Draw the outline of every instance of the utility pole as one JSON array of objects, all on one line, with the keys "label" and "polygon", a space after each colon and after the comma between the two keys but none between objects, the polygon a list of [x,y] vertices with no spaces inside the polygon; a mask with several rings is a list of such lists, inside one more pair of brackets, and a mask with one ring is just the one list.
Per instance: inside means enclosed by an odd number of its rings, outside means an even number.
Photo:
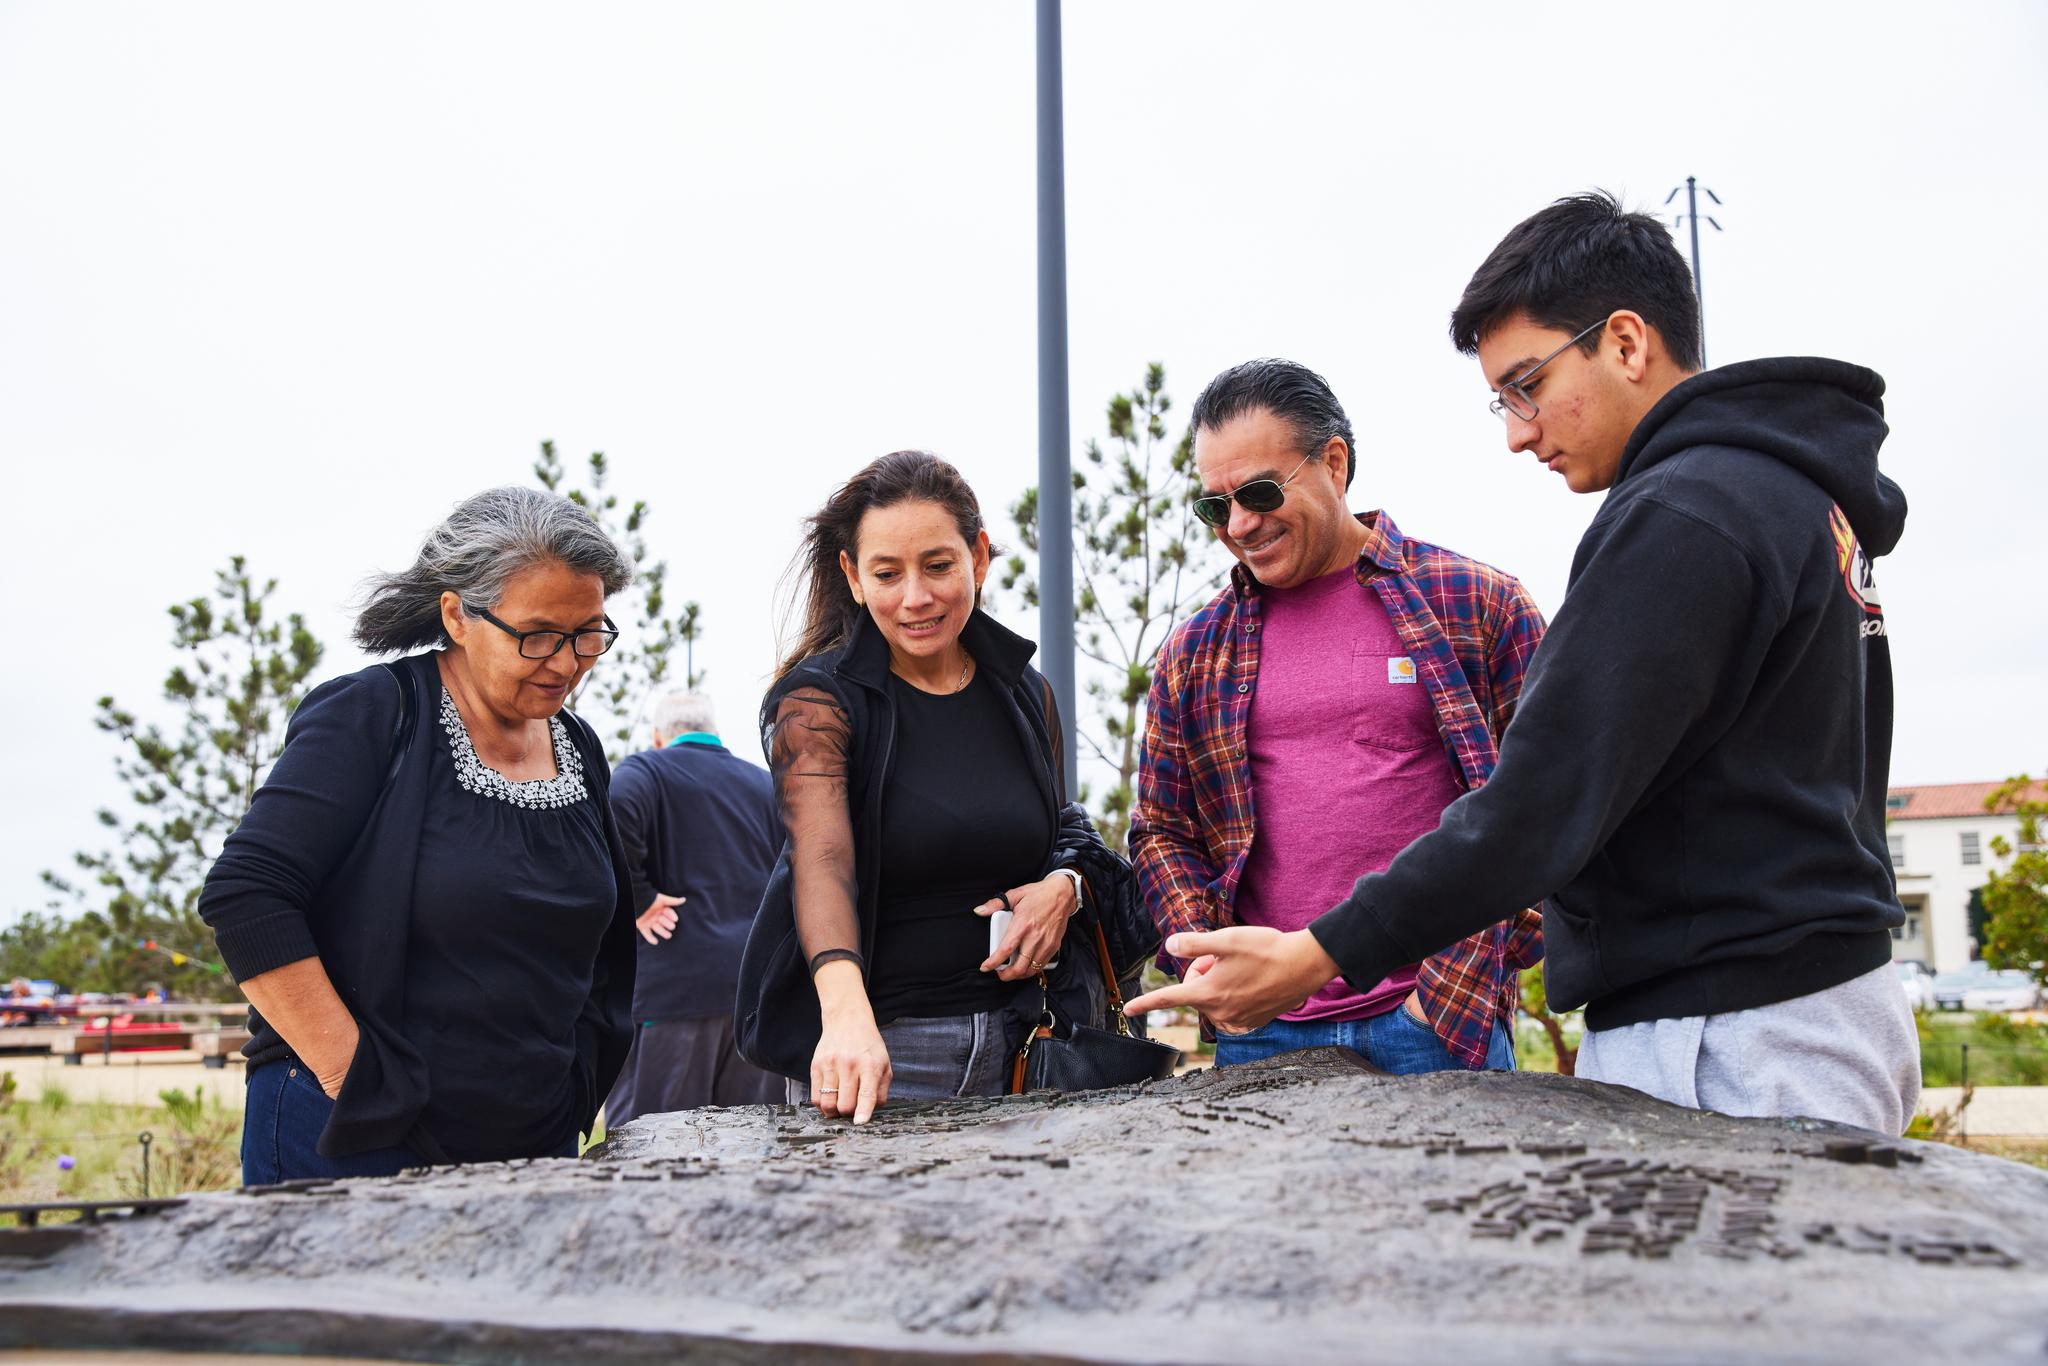
[{"label": "utility pole", "polygon": [[[1696,187],[1696,177],[1688,176],[1683,189],[1687,198],[1687,211],[1677,217],[1677,222],[1690,225],[1691,261],[1700,318],[1700,341],[1702,369],[1706,362],[1703,292],[1701,282],[1699,223],[1701,219],[1697,206],[1697,193],[1705,193],[1717,208],[1722,203],[1710,188]],[[1680,192],[1679,187],[1673,187],[1664,204],[1668,207]],[[1717,231],[1722,231],[1721,225],[1709,215],[1705,220]]]},{"label": "utility pole", "polygon": [[1078,792],[1074,655],[1073,571],[1064,207],[1061,11],[1059,0],[1036,0],[1036,119],[1039,418],[1038,500],[1040,668],[1053,689],[1062,722],[1065,780],[1068,793]]}]

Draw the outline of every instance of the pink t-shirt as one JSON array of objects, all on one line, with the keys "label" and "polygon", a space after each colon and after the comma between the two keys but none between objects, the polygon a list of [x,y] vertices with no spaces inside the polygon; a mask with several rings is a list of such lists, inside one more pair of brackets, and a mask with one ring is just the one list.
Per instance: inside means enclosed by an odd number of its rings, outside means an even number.
[{"label": "pink t-shirt", "polygon": [[[1379,597],[1347,567],[1291,590],[1260,589],[1262,650],[1247,730],[1255,833],[1235,904],[1240,922],[1291,931],[1301,929],[1350,894],[1357,877],[1384,869],[1413,839],[1437,827],[1443,810],[1464,791],[1439,735],[1433,704]],[[1413,989],[1417,970],[1411,964],[1362,995],[1338,977],[1282,1019],[1362,1019],[1394,1007]]]}]

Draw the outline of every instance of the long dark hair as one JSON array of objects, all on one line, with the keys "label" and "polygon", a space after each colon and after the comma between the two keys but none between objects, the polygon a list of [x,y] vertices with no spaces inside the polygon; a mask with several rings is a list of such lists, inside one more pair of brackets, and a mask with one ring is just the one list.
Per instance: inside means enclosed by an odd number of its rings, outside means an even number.
[{"label": "long dark hair", "polygon": [[902,450],[877,458],[842,485],[806,523],[806,535],[787,572],[792,581],[791,602],[801,602],[801,624],[797,639],[776,669],[778,679],[803,659],[838,646],[849,637],[864,608],[854,600],[838,561],[842,552],[858,561],[858,529],[867,511],[913,501],[929,502],[943,508],[952,518],[971,554],[977,536],[984,528],[978,500],[955,466],[926,451]]}]

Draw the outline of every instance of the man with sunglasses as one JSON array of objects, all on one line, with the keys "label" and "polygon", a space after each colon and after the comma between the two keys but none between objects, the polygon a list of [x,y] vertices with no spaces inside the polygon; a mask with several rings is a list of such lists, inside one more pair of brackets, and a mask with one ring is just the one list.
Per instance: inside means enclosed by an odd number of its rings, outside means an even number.
[{"label": "man with sunglasses", "polygon": [[[1254,360],[1218,375],[1196,402],[1190,421],[1201,488],[1193,508],[1238,560],[1228,585],[1164,644],[1151,688],[1129,847],[1143,894],[1162,932],[1185,934],[1239,925],[1294,932],[1348,891],[1359,872],[1384,867],[1465,791],[1485,784],[1543,623],[1520,583],[1497,570],[1403,535],[1385,511],[1352,516],[1345,503],[1356,465],[1350,423],[1323,378],[1288,360]],[[1513,1067],[1511,1037],[1520,969],[1541,956],[1536,913],[1510,908],[1441,951],[1390,964],[1370,981],[1341,979],[1335,967],[1279,1020],[1217,1039],[1219,1067],[1319,1044],[1349,1047],[1389,1073]],[[1174,962],[1186,974],[1205,965]]]},{"label": "man with sunglasses", "polygon": [[1903,923],[1883,828],[1892,720],[1888,636],[1870,560],[1897,544],[1907,510],[1899,488],[1879,472],[1883,380],[1864,368],[1816,358],[1757,359],[1704,372],[1691,276],[1661,223],[1599,193],[1566,198],[1516,227],[1475,274],[1451,320],[1458,349],[1479,358],[1513,451],[1528,451],[1577,492],[1609,491],[1576,552],[1566,599],[1537,656],[1492,782],[1451,806],[1440,825],[1299,933],[1184,935],[1168,949],[1214,960],[1199,980],[1131,1002],[1133,1010],[1187,1001],[1228,1029],[1254,1027],[1320,989],[1333,970],[1360,984],[1540,896],[1545,903],[1546,985],[1553,1006],[1587,1006],[1579,1075],[1634,1087],[1674,1103],[1745,1115],[1815,1116],[1897,1134],[1912,1115],[1920,1084],[1916,1031],[1891,964],[1891,932]]}]

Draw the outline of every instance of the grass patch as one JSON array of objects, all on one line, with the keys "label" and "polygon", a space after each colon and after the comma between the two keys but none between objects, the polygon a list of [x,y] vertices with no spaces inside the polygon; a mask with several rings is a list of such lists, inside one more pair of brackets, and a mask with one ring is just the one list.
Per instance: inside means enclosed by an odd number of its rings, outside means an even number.
[{"label": "grass patch", "polygon": [[144,1185],[142,1132],[149,1132],[148,1192],[152,1197],[230,1188],[239,1183],[240,1112],[223,1108],[202,1086],[189,1096],[181,1091],[162,1092],[163,1109],[100,1102],[74,1102],[61,1087],[48,1087],[36,1102],[18,1100],[12,1073],[0,1073],[0,1203],[114,1200],[139,1198]]},{"label": "grass patch", "polygon": [[1923,1084],[1934,1088],[1965,1085],[1964,1070],[1967,1057],[1967,1084],[1974,1086],[2048,1085],[2048,1026],[2020,1022],[2002,1014],[1920,1013],[1917,1017],[1922,1056]]}]

